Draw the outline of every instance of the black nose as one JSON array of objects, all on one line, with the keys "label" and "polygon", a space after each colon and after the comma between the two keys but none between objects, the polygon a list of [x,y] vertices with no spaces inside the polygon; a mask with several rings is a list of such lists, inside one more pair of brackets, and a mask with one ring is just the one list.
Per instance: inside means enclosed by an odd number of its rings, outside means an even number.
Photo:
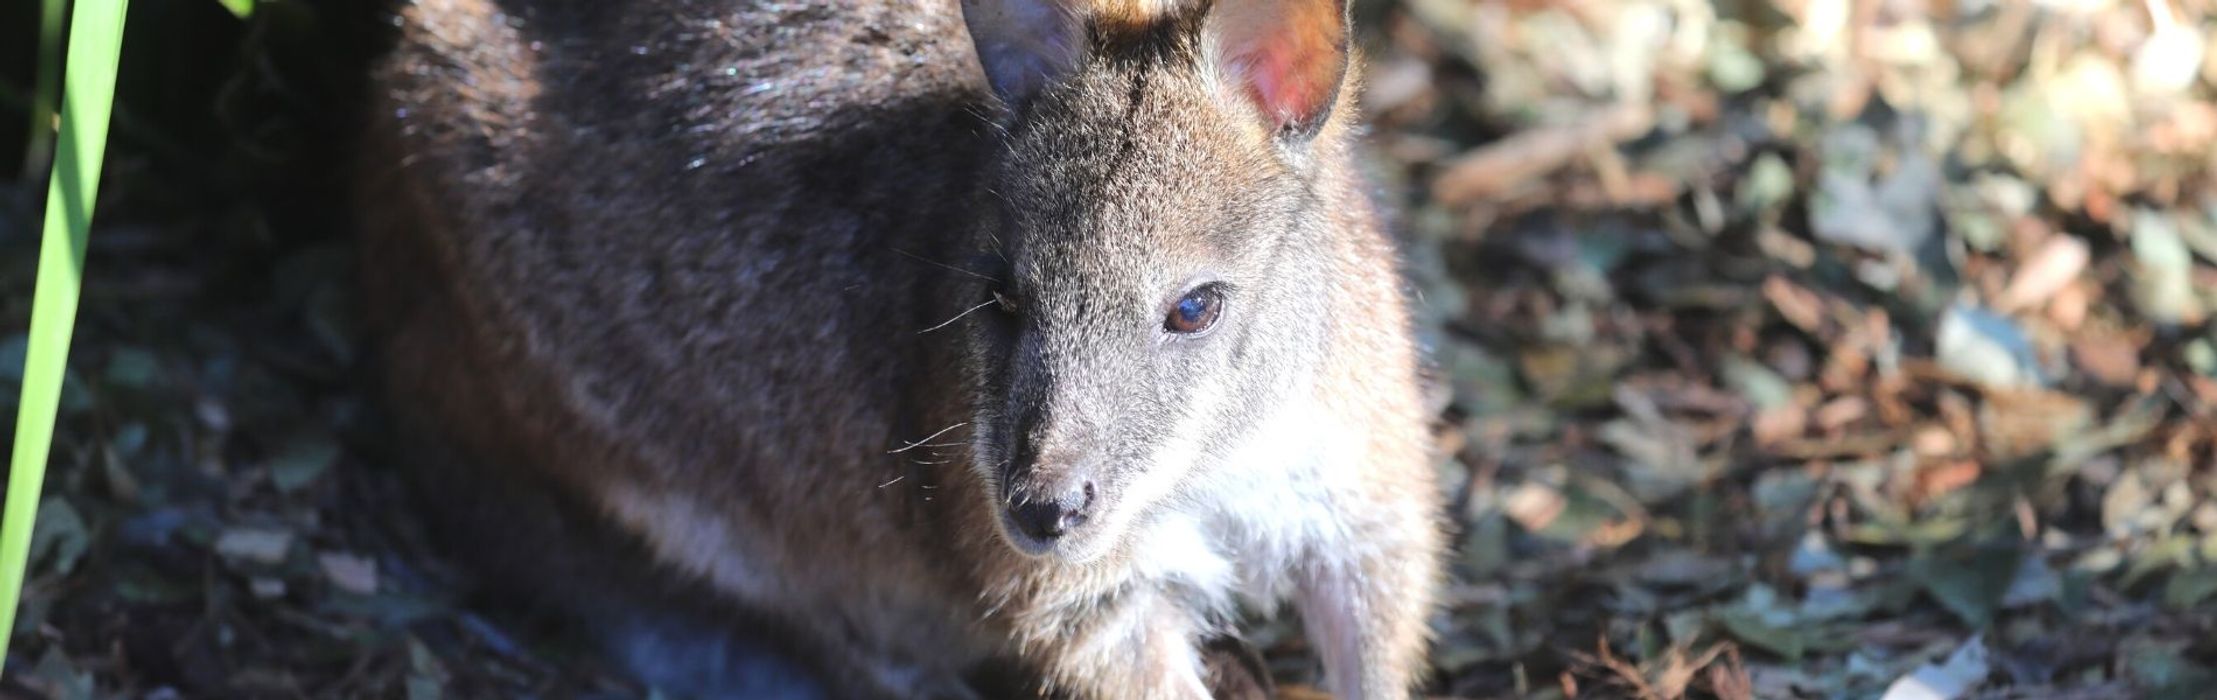
[{"label": "black nose", "polygon": [[1052,497],[1041,494],[1022,499],[1010,509],[1010,514],[1017,527],[1031,537],[1042,540],[1055,540],[1085,522],[1094,499],[1095,487],[1089,479]]}]

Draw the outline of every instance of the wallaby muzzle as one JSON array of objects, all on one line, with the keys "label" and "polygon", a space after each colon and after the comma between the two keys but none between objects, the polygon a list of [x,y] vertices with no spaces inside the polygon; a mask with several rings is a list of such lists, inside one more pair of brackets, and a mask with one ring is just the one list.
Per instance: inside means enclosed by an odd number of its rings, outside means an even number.
[{"label": "wallaby muzzle", "polygon": [[1026,554],[1043,555],[1067,548],[1065,541],[1086,539],[1085,527],[1106,509],[1106,484],[1086,450],[1066,447],[1070,443],[1044,437],[1052,431],[1036,412],[1023,421],[1011,457],[1000,474],[1002,523],[1012,545]]},{"label": "wallaby muzzle", "polygon": [[1036,540],[1051,543],[1090,520],[1091,508],[1097,494],[1097,485],[1091,480],[1068,475],[1060,479],[1034,480],[1032,487],[1019,490],[1005,510],[1010,521],[1018,531]]}]

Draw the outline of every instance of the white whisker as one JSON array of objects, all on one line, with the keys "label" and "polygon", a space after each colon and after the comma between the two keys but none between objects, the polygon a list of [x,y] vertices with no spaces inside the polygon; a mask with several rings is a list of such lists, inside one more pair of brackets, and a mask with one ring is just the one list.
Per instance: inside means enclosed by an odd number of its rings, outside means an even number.
[{"label": "white whisker", "polygon": [[893,248],[894,252],[921,262],[954,272],[990,282],[998,283],[1001,281],[993,277],[920,256],[901,249]]},{"label": "white whisker", "polygon": [[962,318],[979,309],[996,304],[998,300],[990,299],[965,310],[953,317],[932,327],[918,331],[919,335],[938,330],[954,323]]},{"label": "white whisker", "polygon": [[929,445],[930,441],[952,430],[971,424],[966,421],[951,425],[916,441],[907,443],[902,447],[891,450],[886,454],[894,454]]}]

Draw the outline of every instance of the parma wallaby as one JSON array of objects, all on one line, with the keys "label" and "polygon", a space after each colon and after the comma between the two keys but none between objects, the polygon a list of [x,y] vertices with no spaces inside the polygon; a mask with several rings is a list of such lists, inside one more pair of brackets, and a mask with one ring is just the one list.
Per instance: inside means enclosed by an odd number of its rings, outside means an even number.
[{"label": "parma wallaby", "polygon": [[1393,250],[1354,165],[1354,61],[1346,0],[411,0],[396,8],[397,43],[378,68],[364,192],[366,279],[390,402],[443,529],[488,575],[575,612],[648,679],[684,693],[969,697],[979,668],[1019,668],[1031,692],[1090,698],[1202,697],[1212,687],[1203,645],[1230,632],[1241,604],[1295,603],[1332,691],[1344,698],[1405,697],[1420,680],[1443,539],[1415,350]]}]

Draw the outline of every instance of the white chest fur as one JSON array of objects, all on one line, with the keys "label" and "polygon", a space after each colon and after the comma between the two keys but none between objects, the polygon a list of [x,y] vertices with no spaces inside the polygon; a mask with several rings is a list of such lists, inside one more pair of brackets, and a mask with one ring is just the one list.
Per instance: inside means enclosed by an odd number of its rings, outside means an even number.
[{"label": "white chest fur", "polygon": [[1335,494],[1338,481],[1353,477],[1359,463],[1360,435],[1356,427],[1332,419],[1316,406],[1296,404],[1276,414],[1223,459],[1198,467],[1179,506],[1154,519],[1135,537],[1135,575],[1182,590],[1217,612],[1228,612],[1235,595],[1266,612],[1286,597],[1295,570],[1314,557],[1330,557],[1355,545]]}]

